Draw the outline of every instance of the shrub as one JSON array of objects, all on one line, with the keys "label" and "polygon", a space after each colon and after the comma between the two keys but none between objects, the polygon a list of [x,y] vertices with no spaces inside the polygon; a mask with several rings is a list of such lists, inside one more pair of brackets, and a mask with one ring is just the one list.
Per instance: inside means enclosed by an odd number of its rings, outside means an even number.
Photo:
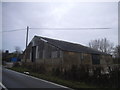
[{"label": "shrub", "polygon": [[62,74],[62,72],[60,68],[60,67],[56,67],[58,68],[53,68],[52,71],[52,75],[59,76],[63,75]]},{"label": "shrub", "polygon": [[15,62],[13,65],[13,67],[19,67],[20,66],[19,62]]},{"label": "shrub", "polygon": [[79,67],[74,65],[70,68],[72,69],[66,70],[64,71],[63,76],[64,78],[68,80],[68,79],[71,80],[79,81],[83,81],[87,80],[89,73],[88,75],[88,70],[85,70],[87,69],[83,66],[81,66]]}]

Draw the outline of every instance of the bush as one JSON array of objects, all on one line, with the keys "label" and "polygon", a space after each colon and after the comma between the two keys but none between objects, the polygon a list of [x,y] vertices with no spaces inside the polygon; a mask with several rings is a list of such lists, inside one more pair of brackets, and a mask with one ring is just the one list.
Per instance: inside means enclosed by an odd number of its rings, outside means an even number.
[{"label": "bush", "polygon": [[28,69],[33,72],[41,73],[42,74],[46,73],[46,69],[44,64],[31,63],[23,63],[22,66],[23,67]]},{"label": "bush", "polygon": [[36,71],[39,73],[43,74],[47,72],[46,69],[45,65],[43,64],[37,64],[36,67]]},{"label": "bush", "polygon": [[88,70],[85,70],[87,69],[83,66],[81,66],[79,67],[74,65],[70,68],[72,69],[64,70],[63,75],[62,72],[60,72],[63,76],[64,79],[78,81],[84,81],[88,78],[89,72],[88,74]]},{"label": "bush", "polygon": [[62,76],[62,72],[60,67],[56,67],[58,68],[53,68],[52,71],[52,75],[54,75],[60,77]]},{"label": "bush", "polygon": [[13,67],[19,67],[20,66],[19,62],[15,62],[13,65]]},{"label": "bush", "polygon": [[[54,68],[53,67],[52,72],[49,73],[52,73],[52,76],[60,77],[60,78],[68,80],[78,81],[85,82],[89,84],[95,85],[101,87],[120,87],[120,76],[119,78],[120,74],[120,67],[117,67],[113,69],[114,70],[109,72],[111,73],[107,74],[101,74],[101,72],[102,68],[100,67],[96,67],[95,71],[94,69],[93,71],[94,75],[93,76],[89,76],[89,70],[88,66],[82,65],[78,67],[78,66],[73,65],[70,69],[64,69],[64,73],[60,67]],[[23,63],[22,66],[28,69],[33,72],[36,72],[42,74],[47,74],[45,73],[49,71],[46,70],[46,66],[43,64],[29,63],[25,64],[27,63]],[[20,65],[17,63],[14,65],[17,67]]]}]

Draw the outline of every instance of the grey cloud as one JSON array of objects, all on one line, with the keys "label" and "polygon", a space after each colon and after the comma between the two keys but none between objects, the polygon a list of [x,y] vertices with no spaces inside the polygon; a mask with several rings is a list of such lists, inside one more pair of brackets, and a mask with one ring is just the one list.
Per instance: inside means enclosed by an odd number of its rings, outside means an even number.
[{"label": "grey cloud", "polygon": [[[107,30],[82,30],[78,31],[72,30],[74,31],[54,30],[49,31],[45,30],[36,30],[34,29],[29,31],[29,42],[33,37],[35,35],[40,35],[53,38],[65,40],[79,43],[85,45],[92,39],[107,37],[110,41],[115,43],[116,45],[117,43],[118,32],[117,27],[118,27],[117,23],[118,17],[118,13],[117,9],[118,9],[117,3],[104,3],[106,2],[100,3],[57,3],[51,2],[29,3],[16,3],[12,2],[14,3],[3,3],[3,8],[2,6],[3,12],[3,30],[10,30],[18,28],[26,28],[26,26],[30,26],[32,28],[50,27],[52,28],[56,27],[60,27],[71,28],[69,27],[75,28],[79,28],[86,27],[84,28],[91,27],[109,27],[113,29]],[[23,49],[25,49],[25,41],[26,31],[16,31],[18,32],[4,33],[3,34],[3,45],[4,45],[3,49],[9,49],[12,51],[14,50],[14,46],[19,46]]]}]

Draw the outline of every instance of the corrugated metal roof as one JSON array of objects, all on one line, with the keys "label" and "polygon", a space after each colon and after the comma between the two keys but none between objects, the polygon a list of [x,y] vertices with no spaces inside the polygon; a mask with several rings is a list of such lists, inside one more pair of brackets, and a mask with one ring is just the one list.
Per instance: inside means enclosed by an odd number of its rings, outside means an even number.
[{"label": "corrugated metal roof", "polygon": [[84,46],[80,44],[77,44],[73,43],[60,40],[57,40],[44,37],[38,36],[34,36],[37,38],[41,39],[41,38],[46,40],[47,42],[48,43],[53,45],[61,49],[61,50],[75,52],[80,52],[85,53],[98,54],[107,54],[102,52],[101,52],[97,50],[95,50],[91,48]]}]

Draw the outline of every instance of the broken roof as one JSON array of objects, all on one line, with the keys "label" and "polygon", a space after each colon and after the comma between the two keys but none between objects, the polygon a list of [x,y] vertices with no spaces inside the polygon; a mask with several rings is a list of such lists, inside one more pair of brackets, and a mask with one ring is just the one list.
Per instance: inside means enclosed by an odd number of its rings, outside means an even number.
[{"label": "broken roof", "polygon": [[60,40],[57,40],[44,37],[39,36],[35,36],[36,38],[43,39],[47,41],[47,43],[54,45],[56,47],[60,48],[61,50],[75,52],[85,53],[98,54],[107,54],[102,52],[101,52],[97,50],[95,50],[91,48],[78,44],[64,41]]}]

